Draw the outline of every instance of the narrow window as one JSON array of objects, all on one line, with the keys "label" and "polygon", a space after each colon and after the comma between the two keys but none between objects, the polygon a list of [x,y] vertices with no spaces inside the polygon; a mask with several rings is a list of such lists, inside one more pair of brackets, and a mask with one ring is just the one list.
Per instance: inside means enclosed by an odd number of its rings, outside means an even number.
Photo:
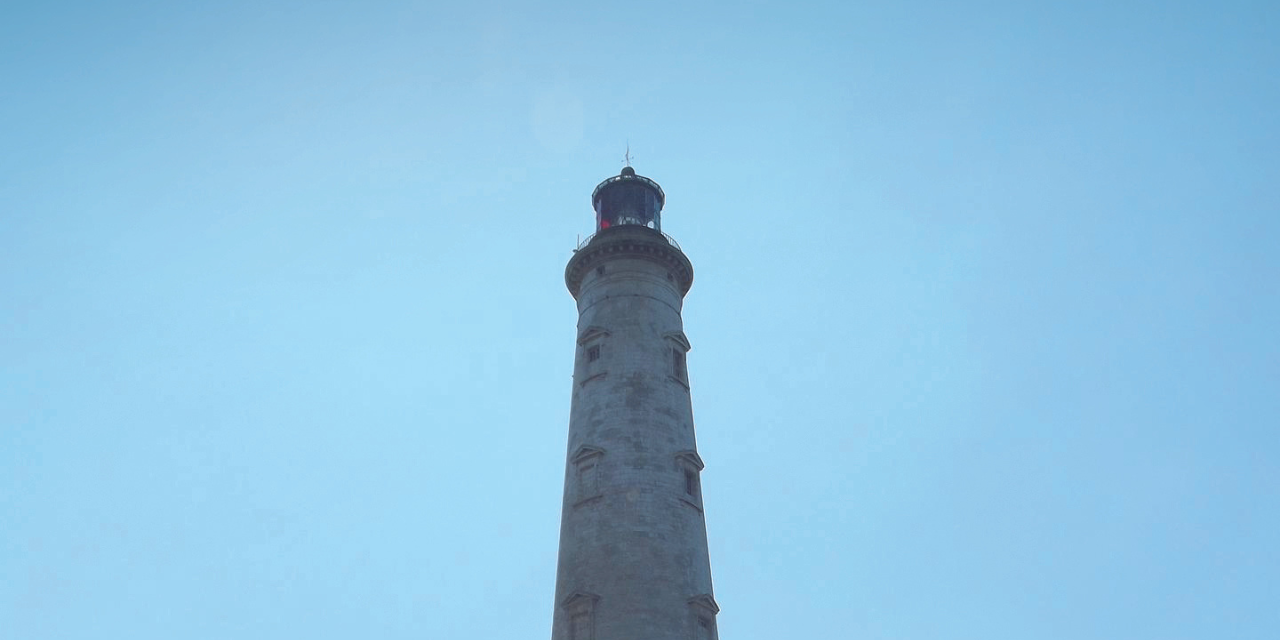
[{"label": "narrow window", "polygon": [[594,362],[598,360],[600,356],[600,345],[593,345],[588,348],[587,352],[587,356],[588,362]]},{"label": "narrow window", "polygon": [[573,499],[575,507],[601,495],[599,485],[599,473],[598,464],[604,454],[603,450],[599,448],[583,445],[569,458],[576,479]]},{"label": "narrow window", "polygon": [[591,635],[591,627],[589,614],[584,612],[576,614],[571,617],[571,631],[570,636],[571,640],[592,640]]},{"label": "narrow window", "polygon": [[598,485],[597,482],[596,465],[593,461],[581,464],[578,468],[578,498],[582,499],[596,495]]},{"label": "narrow window", "polygon": [[712,620],[706,617],[700,616],[698,618],[698,640],[713,640],[712,627]]},{"label": "narrow window", "polygon": [[683,490],[683,494],[679,494],[679,498],[686,504],[701,511],[701,500],[700,473],[704,466],[700,458],[695,451],[690,450],[678,453],[675,458],[676,468],[679,474],[678,478],[684,482],[680,486]]},{"label": "narrow window", "polygon": [[568,640],[594,640],[594,610],[596,603],[599,599],[598,595],[577,591],[564,600],[561,605],[564,611]]},{"label": "narrow window", "polygon": [[672,375],[683,382],[686,378],[685,354],[680,348],[672,348],[672,360],[673,366]]}]

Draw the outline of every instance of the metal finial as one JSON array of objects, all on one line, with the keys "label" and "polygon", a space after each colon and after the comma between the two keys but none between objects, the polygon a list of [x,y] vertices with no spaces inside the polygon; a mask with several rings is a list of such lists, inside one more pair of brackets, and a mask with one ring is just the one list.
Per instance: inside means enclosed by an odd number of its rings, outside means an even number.
[{"label": "metal finial", "polygon": [[624,156],[624,162],[626,167],[631,167],[631,158],[629,150],[629,140],[626,147],[626,152]]}]

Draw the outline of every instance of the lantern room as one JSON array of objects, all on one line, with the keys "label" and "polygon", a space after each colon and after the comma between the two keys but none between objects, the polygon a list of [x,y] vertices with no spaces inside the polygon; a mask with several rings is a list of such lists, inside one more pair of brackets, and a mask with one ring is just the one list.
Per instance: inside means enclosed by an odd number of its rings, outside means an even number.
[{"label": "lantern room", "polygon": [[609,178],[599,184],[592,194],[592,202],[597,221],[597,232],[614,226],[625,225],[638,225],[661,231],[660,216],[665,200],[665,196],[660,186],[648,178],[637,175],[633,167],[627,166],[622,169],[620,175]]}]

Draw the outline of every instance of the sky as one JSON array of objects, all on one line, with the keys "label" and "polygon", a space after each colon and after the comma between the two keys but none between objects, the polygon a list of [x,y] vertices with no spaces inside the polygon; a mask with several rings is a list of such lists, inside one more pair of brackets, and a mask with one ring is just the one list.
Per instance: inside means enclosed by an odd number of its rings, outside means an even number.
[{"label": "sky", "polygon": [[875,640],[1270,639],[1280,634],[1280,84],[1280,4],[1269,2],[522,3],[9,2],[0,13],[0,639],[549,638],[577,313],[562,276],[577,239],[593,232],[590,190],[622,167],[624,152],[668,194],[662,229],[677,239],[696,268],[684,315],[720,636],[726,640],[823,637]]}]

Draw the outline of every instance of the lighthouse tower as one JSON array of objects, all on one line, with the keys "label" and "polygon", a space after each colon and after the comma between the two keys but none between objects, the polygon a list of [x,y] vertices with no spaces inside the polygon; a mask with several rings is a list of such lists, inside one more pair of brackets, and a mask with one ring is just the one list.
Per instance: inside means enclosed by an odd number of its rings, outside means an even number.
[{"label": "lighthouse tower", "polygon": [[566,285],[578,304],[578,319],[552,640],[717,640],[717,605],[713,596],[700,478],[704,466],[696,447],[686,355],[691,345],[682,327],[681,304],[692,283],[692,264],[674,241],[660,231],[665,196],[658,184],[628,168],[599,184],[591,196],[597,224],[596,233],[578,247],[565,270]]}]

